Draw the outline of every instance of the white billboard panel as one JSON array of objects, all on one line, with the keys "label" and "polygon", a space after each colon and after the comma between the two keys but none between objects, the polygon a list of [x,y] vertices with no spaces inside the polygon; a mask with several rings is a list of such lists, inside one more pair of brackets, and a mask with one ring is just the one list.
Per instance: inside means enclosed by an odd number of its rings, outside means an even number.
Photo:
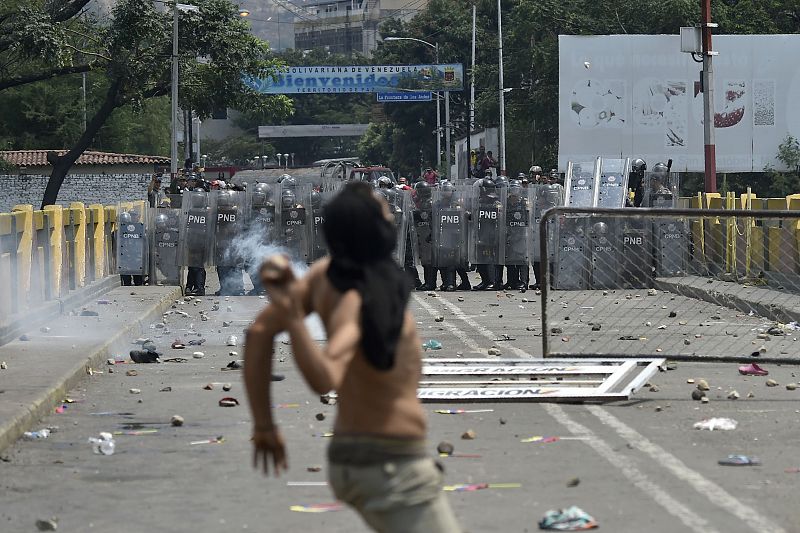
[{"label": "white billboard panel", "polygon": [[[614,35],[610,36],[560,36],[559,169],[565,171],[568,161],[592,160],[596,157],[642,157],[649,165],[672,158],[674,171],[702,172],[704,168],[703,99],[699,84],[702,65],[681,51],[680,35]],[[800,107],[793,101],[800,98],[800,71],[795,64],[800,54],[800,35],[721,35],[714,37],[714,49],[720,52],[714,60],[715,78],[715,113],[717,165],[718,172],[761,172],[767,164],[783,170],[776,156],[778,146],[788,134],[800,136]]]},{"label": "white billboard panel", "polygon": [[296,125],[258,126],[258,138],[306,137],[346,137],[350,136],[359,137],[367,131],[369,124],[323,124],[321,125]]}]

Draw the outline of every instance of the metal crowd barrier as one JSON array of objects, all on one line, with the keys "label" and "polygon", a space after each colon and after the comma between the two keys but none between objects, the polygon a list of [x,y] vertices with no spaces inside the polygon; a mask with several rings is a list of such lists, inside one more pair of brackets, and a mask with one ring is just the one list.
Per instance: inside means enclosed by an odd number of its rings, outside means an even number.
[{"label": "metal crowd barrier", "polygon": [[608,208],[556,207],[545,212],[539,230],[542,262],[537,277],[541,285],[542,344],[544,357],[640,357],[644,355],[694,361],[768,362],[799,363],[800,317],[800,210],[795,210]]},{"label": "metal crowd barrier", "polygon": [[46,302],[61,298],[94,282],[116,274],[115,254],[112,238],[116,222],[116,206],[91,205],[75,202],[66,207],[58,205],[48,206],[43,210],[34,210],[31,205],[17,205],[8,213],[0,213],[0,327],[29,312]]}]

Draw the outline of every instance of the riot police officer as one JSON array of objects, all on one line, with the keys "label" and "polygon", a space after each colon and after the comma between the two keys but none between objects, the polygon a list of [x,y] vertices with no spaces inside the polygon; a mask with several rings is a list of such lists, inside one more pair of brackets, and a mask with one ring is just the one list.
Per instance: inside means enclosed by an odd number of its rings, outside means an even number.
[{"label": "riot police officer", "polygon": [[[247,219],[247,235],[255,240],[255,244],[261,248],[274,245],[276,237],[276,208],[273,187],[264,183],[256,183],[250,192],[249,207],[249,213]],[[260,279],[259,270],[262,258],[255,253],[245,259],[245,269],[254,287],[248,295],[258,295],[264,292]]]},{"label": "riot police officer", "polygon": [[235,245],[237,239],[241,238],[244,229],[243,210],[241,203],[241,193],[237,191],[219,190],[212,192],[215,196],[214,245],[214,263],[216,267],[219,280],[220,288],[216,295],[224,296],[229,295],[240,295],[244,293],[244,289],[242,275],[243,261]]},{"label": "riot police officer", "polygon": [[526,192],[519,180],[511,180],[507,191],[504,260],[507,273],[507,282],[502,288],[508,290],[527,290],[529,278],[530,242],[530,204]]},{"label": "riot police officer", "polygon": [[478,190],[478,199],[472,217],[474,244],[471,248],[471,262],[475,265],[481,281],[472,290],[498,290],[497,274],[499,259],[501,227],[502,206],[498,196],[496,183],[490,175],[476,183]]},{"label": "riot police officer", "polygon": [[425,181],[418,181],[414,187],[414,200],[415,204],[413,213],[414,231],[419,261],[423,269],[423,284],[415,289],[423,291],[430,291],[436,289],[436,270],[433,266],[432,225],[432,193],[431,186]]},{"label": "riot police officer", "polygon": [[144,274],[134,274],[130,272],[144,272],[146,263],[147,237],[138,213],[135,209],[122,212],[120,208],[117,224],[118,229],[115,236],[117,243],[117,267],[120,272],[120,282],[122,286],[144,286]]},{"label": "riot police officer", "polygon": [[470,284],[466,274],[467,258],[467,208],[463,192],[457,194],[456,187],[448,179],[441,182],[436,194],[436,200],[433,207],[434,220],[433,235],[433,252],[435,268],[441,273],[442,283],[438,290],[450,292],[456,290],[455,279],[457,271],[462,282],[460,286],[463,290]]},{"label": "riot police officer", "polygon": [[629,176],[629,187],[634,190],[634,194],[633,207],[641,207],[643,199],[644,178],[647,167],[646,162],[640,158],[636,158],[631,164],[631,172]]}]

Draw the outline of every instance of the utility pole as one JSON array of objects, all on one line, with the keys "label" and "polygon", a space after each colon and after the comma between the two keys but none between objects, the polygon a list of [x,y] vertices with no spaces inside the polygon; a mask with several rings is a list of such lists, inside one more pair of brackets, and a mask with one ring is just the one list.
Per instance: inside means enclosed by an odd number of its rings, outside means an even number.
[{"label": "utility pole", "polygon": [[[436,137],[437,141],[436,146],[436,162],[435,166],[438,172],[441,170],[441,121],[440,98],[440,93],[435,93],[436,99]],[[438,41],[435,45],[435,61],[438,66],[439,63],[439,48]]]},{"label": "utility pole", "polygon": [[702,74],[704,102],[704,120],[705,192],[710,193],[717,192],[716,172],[714,89],[713,57],[719,53],[713,51],[712,44],[712,29],[719,26],[711,22],[711,0],[701,0],[702,20],[702,29],[703,76]]},{"label": "utility pole", "polygon": [[450,113],[450,102],[449,91],[445,91],[445,132],[446,158],[445,156],[446,163],[445,176],[449,179],[451,176],[451,136]]},{"label": "utility pole", "polygon": [[472,8],[472,40],[470,82],[469,122],[467,136],[467,173],[466,178],[471,178],[472,160],[471,156],[472,152],[471,140],[471,136],[475,126],[475,76],[476,54],[476,5],[473,1]]},{"label": "utility pole", "polygon": [[500,126],[499,139],[500,143],[498,159],[499,167],[498,171],[499,175],[506,175],[506,142],[505,119],[505,101],[503,53],[502,15],[501,6],[501,0],[497,0],[498,20],[499,61],[499,96],[500,118]]},{"label": "utility pole", "polygon": [[178,148],[177,144],[178,112],[178,16],[179,10],[177,4],[173,7],[173,31],[172,54],[171,91],[171,176],[174,181],[177,177],[178,167]]}]

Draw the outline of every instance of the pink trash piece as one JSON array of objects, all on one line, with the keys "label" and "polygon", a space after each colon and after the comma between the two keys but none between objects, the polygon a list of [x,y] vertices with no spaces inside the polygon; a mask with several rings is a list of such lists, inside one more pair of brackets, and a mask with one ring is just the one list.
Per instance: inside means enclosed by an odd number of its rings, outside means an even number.
[{"label": "pink trash piece", "polygon": [[756,363],[751,363],[751,364],[740,366],[738,369],[739,373],[743,375],[756,376],[765,376],[769,374],[768,371],[762,368]]}]

